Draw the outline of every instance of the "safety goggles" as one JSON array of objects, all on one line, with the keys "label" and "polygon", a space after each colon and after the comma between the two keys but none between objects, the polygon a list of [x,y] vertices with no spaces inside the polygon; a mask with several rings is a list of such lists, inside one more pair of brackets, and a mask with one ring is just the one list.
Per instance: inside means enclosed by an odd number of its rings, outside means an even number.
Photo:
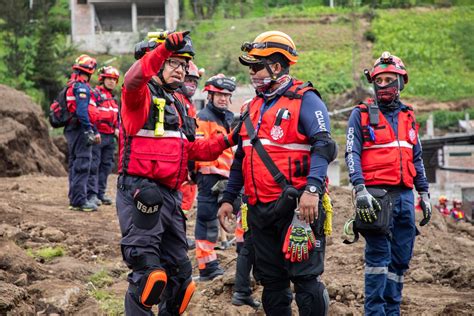
[{"label": "safety goggles", "polygon": [[187,72],[189,70],[189,66],[187,62],[182,62],[178,60],[172,59],[168,59],[167,62],[170,67],[174,70],[180,67],[185,71]]},{"label": "safety goggles", "polygon": [[291,47],[287,45],[279,43],[273,42],[253,43],[255,42],[244,42],[241,47],[241,50],[248,53],[249,52],[253,49],[277,48],[282,49],[288,51],[291,55],[296,56],[298,56],[297,52]]}]

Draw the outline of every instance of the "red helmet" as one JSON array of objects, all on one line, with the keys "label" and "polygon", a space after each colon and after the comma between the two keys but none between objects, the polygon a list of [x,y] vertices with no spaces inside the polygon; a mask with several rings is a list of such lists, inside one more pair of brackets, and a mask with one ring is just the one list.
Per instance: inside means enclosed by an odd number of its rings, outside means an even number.
[{"label": "red helmet", "polygon": [[225,75],[221,73],[214,76],[208,79],[205,84],[203,91],[214,92],[224,93],[228,94],[232,94],[236,87],[235,79],[233,78],[226,77]]},{"label": "red helmet", "polygon": [[453,206],[456,207],[456,206],[460,206],[462,205],[462,201],[458,199],[454,199],[453,202]]},{"label": "red helmet", "polygon": [[382,53],[381,57],[376,60],[374,64],[373,68],[370,74],[371,79],[374,80],[377,75],[381,73],[395,73],[403,76],[404,81],[405,85],[408,81],[408,74],[402,61],[399,57],[393,55],[392,56],[390,52],[386,51]]},{"label": "red helmet", "polygon": [[118,80],[120,75],[119,71],[115,68],[111,66],[105,66],[99,69],[99,81],[101,81],[101,82],[106,78],[112,78]]},{"label": "red helmet", "polygon": [[93,58],[88,55],[84,54],[83,54],[76,58],[73,66],[71,67],[74,69],[79,70],[88,74],[93,74],[97,66],[97,64],[96,59]]},{"label": "red helmet", "polygon": [[196,79],[200,79],[204,72],[205,72],[203,68],[199,69],[193,61],[189,61],[188,65],[189,67],[189,68],[186,75],[188,77],[195,77]]}]

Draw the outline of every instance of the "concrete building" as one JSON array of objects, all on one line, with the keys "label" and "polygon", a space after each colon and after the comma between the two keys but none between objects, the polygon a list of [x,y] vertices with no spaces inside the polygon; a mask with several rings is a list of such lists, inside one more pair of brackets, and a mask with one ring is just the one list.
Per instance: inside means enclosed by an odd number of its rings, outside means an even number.
[{"label": "concrete building", "polygon": [[71,32],[72,42],[82,50],[94,53],[108,53],[112,54],[129,53],[133,52],[134,45],[145,36],[148,31],[155,31],[159,29],[176,29],[179,16],[179,0],[70,0],[71,20]]}]

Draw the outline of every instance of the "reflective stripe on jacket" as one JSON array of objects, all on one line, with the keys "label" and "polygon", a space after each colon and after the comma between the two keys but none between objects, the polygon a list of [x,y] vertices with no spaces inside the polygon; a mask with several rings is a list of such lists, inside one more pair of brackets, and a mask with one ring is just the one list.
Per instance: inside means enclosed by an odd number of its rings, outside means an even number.
[{"label": "reflective stripe on jacket", "polygon": [[95,125],[100,133],[108,134],[112,134],[115,132],[115,128],[117,128],[118,116],[118,105],[114,97],[110,91],[103,86],[101,84],[95,88],[95,93],[98,113],[98,117]]}]

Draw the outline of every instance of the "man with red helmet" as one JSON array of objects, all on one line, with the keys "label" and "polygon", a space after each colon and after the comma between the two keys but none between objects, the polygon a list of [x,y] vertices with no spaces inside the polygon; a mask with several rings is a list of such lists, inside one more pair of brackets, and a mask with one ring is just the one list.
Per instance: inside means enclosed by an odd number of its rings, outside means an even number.
[{"label": "man with red helmet", "polygon": [[[304,83],[290,76],[290,67],[299,60],[294,42],[287,34],[277,31],[269,31],[258,35],[253,42],[242,45],[243,54],[239,57],[240,63],[248,67],[251,82],[256,90],[256,95],[247,106],[242,118],[246,121],[241,130],[239,143],[230,172],[229,182],[224,192],[218,216],[222,226],[226,227],[226,219],[232,217],[232,205],[243,185],[245,194],[248,198],[248,222],[253,240],[256,260],[256,278],[263,284],[262,304],[267,315],[287,316],[292,315],[291,304],[293,297],[290,284],[294,284],[296,302],[301,315],[326,315],[329,303],[328,293],[320,277],[324,270],[325,235],[323,230],[324,216],[320,199],[325,189],[328,164],[337,156],[337,146],[331,138],[328,112],[317,91],[309,82]],[[295,214],[307,225],[308,231],[315,235],[314,246],[301,262],[287,261],[282,250],[283,240]],[[270,168],[271,161],[278,170]],[[292,192],[291,198],[287,198],[288,191]]]},{"label": "man with red helmet", "polygon": [[149,40],[137,44],[135,54],[137,60],[125,75],[122,93],[121,120],[119,143],[120,150],[119,173],[116,205],[122,235],[121,244],[122,255],[127,265],[132,271],[128,276],[129,286],[125,298],[125,315],[154,315],[151,310],[154,305],[159,304],[160,315],[178,315],[184,312],[196,287],[192,279],[192,266],[187,254],[186,226],[184,215],[181,210],[181,194],[177,191],[187,176],[187,160],[214,160],[227,148],[235,144],[233,134],[227,137],[223,135],[207,140],[195,139],[195,119],[187,116],[185,107],[175,97],[175,91],[183,83],[189,60],[195,55],[188,32],[176,32],[171,34],[167,33],[148,33]]},{"label": "man with red helmet", "polygon": [[92,160],[88,185],[88,200],[98,205],[104,204],[109,205],[113,204],[111,198],[105,195],[107,184],[107,179],[112,170],[114,163],[115,141],[113,136],[118,135],[118,105],[113,92],[117,84],[120,75],[118,70],[110,65],[99,69],[99,84],[94,91],[96,99],[98,116],[95,124],[101,136],[101,143],[92,147]]},{"label": "man with red helmet", "polygon": [[451,217],[456,221],[467,220],[464,212],[462,209],[462,201],[458,199],[454,199],[453,202],[453,206],[450,212]]},{"label": "man with red helmet", "polygon": [[416,233],[413,188],[417,190],[421,198],[420,204],[423,212],[422,226],[426,225],[431,217],[431,208],[428,184],[422,159],[422,150],[418,135],[418,125],[412,108],[399,100],[400,92],[408,81],[408,74],[401,59],[385,51],[375,62],[371,72],[365,71],[368,80],[374,84],[375,98],[355,107],[350,116],[347,130],[346,159],[350,180],[356,191],[356,213],[363,222],[374,223],[380,211],[389,212],[391,210],[382,210],[379,202],[368,192],[374,189],[384,189],[392,200],[392,217],[389,235],[377,234],[363,234],[366,240],[365,259],[365,315],[400,315],[400,305],[402,297],[403,277],[412,256]]},{"label": "man with red helmet", "polygon": [[93,93],[89,84],[90,78],[96,68],[97,64],[95,59],[87,55],[83,54],[76,59],[73,67],[73,72],[68,83],[69,87],[66,92],[67,106],[69,111],[73,114],[73,118],[69,121],[65,127],[64,132],[68,145],[69,198],[70,204],[70,209],[81,211],[96,211],[97,205],[87,199],[87,186],[92,156],[92,145],[100,143],[100,135],[94,125],[97,115],[96,106]]},{"label": "man with red helmet", "polygon": [[[223,274],[224,270],[220,267],[217,259],[217,255],[214,249],[218,237],[219,227],[217,218],[218,204],[218,191],[212,190],[217,184],[220,181],[228,179],[233,155],[232,149],[228,148],[221,154],[217,160],[207,162],[203,161],[196,161],[195,166],[197,173],[196,179],[198,187],[197,208],[197,214],[195,230],[196,250],[196,258],[198,262],[199,272],[201,281],[206,281],[211,280],[218,276]],[[210,139],[214,138],[220,135],[227,135],[230,131],[234,116],[232,112],[228,110],[231,100],[232,94],[236,88],[236,84],[234,80],[225,76],[224,74],[218,74],[206,81],[203,91],[209,92],[207,98],[208,102],[205,108],[198,113],[197,118],[198,128],[196,134],[197,138]]]}]

